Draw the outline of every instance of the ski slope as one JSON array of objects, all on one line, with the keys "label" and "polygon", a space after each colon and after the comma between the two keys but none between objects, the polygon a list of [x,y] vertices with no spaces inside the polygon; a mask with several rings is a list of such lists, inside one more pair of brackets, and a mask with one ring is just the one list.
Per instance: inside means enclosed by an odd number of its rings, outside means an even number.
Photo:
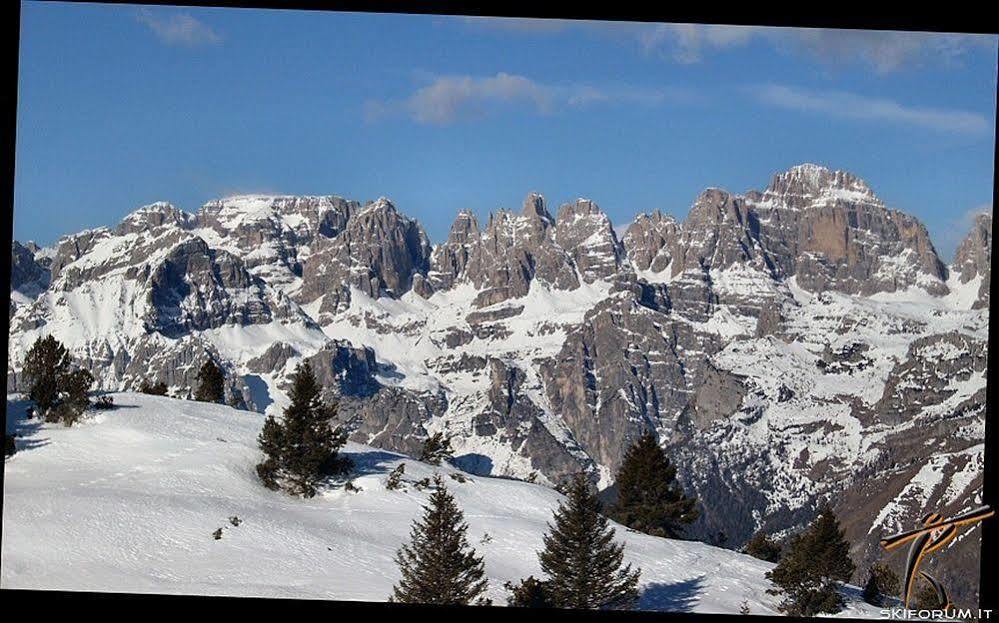
[{"label": "ski slope", "polygon": [[[541,573],[536,555],[560,494],[551,489],[520,481],[467,475],[449,466],[436,468],[401,455],[351,443],[345,449],[356,464],[351,479],[362,490],[353,494],[335,482],[313,499],[302,500],[263,488],[253,470],[261,457],[255,443],[264,416],[227,407],[131,393],[115,394],[116,410],[89,413],[83,422],[71,428],[24,419],[25,402],[8,397],[8,426],[18,431],[18,453],[5,463],[1,586],[15,588],[385,601],[399,576],[393,558],[429,495],[411,483],[438,472],[465,475],[464,483],[449,477],[444,479],[466,515],[470,543],[485,557],[490,596],[498,606],[507,603],[502,583]],[[650,537],[617,526],[617,534],[626,543],[626,560],[642,569],[642,609],[736,614],[745,600],[753,614],[775,614],[777,598],[765,593],[771,586],[763,575],[772,565],[741,554],[700,543]],[[848,605],[842,616],[877,617],[878,610],[859,601],[857,589],[846,587]],[[386,490],[385,478],[399,463],[405,463],[405,490]],[[222,538],[216,541],[211,533],[222,527]],[[242,520],[237,527],[228,522],[231,515]]]}]

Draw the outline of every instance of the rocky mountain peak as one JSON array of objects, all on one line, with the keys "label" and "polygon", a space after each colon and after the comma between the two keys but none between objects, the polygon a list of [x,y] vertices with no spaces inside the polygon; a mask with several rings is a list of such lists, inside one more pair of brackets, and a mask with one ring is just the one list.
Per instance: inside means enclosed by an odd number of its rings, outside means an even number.
[{"label": "rocky mountain peak", "polygon": [[522,215],[531,218],[532,220],[537,219],[549,224],[554,222],[553,218],[547,210],[544,198],[541,194],[532,192],[525,199],[522,211]]},{"label": "rocky mountain peak", "polygon": [[976,215],[971,229],[956,251],[953,267],[959,274],[960,283],[968,283],[977,278],[981,278],[977,299],[974,304],[974,308],[987,308],[989,304],[991,256],[992,213],[985,213]]},{"label": "rocky mountain peak", "polygon": [[382,196],[377,199],[365,205],[362,209],[358,216],[367,214],[373,212],[398,213],[394,204],[389,198]]},{"label": "rocky mountain peak", "polygon": [[555,242],[570,255],[582,279],[588,283],[612,276],[620,269],[624,253],[610,220],[593,201],[581,198],[574,203],[561,206],[558,212],[555,231]]},{"label": "rocky mountain peak", "polygon": [[470,210],[463,210],[458,213],[449,231],[448,240],[448,244],[468,244],[479,232],[478,220]]},{"label": "rocky mountain peak", "polygon": [[416,275],[424,276],[430,265],[431,245],[421,225],[416,221],[399,213],[391,201],[383,197],[367,205],[347,220],[342,232],[331,238],[320,238],[320,248],[308,257],[304,264],[300,302],[309,302],[323,297],[320,312],[333,313],[348,306],[352,287],[373,298],[382,296],[399,297],[411,288]]},{"label": "rocky mountain peak", "polygon": [[127,215],[116,228],[115,233],[119,235],[142,232],[159,227],[172,225],[185,229],[192,227],[197,219],[193,215],[177,208],[168,202],[161,201],[143,206]]},{"label": "rocky mountain peak", "polygon": [[26,291],[32,293],[36,290],[47,288],[48,270],[37,261],[35,256],[36,252],[32,250],[30,246],[22,244],[15,240],[12,244],[11,259],[11,291]]},{"label": "rocky mountain peak", "polygon": [[834,170],[815,164],[806,163],[792,167],[787,171],[774,176],[764,195],[775,195],[788,198],[797,198],[807,200],[813,200],[826,196],[856,200],[863,199],[875,202],[877,199],[870,187],[861,179],[851,173],[839,170]]}]

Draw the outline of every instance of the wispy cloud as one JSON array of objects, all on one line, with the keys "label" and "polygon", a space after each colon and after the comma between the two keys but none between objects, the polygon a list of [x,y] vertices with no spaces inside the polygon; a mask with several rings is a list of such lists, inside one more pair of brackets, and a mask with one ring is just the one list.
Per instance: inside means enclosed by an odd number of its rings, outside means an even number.
[{"label": "wispy cloud", "polygon": [[581,33],[611,35],[635,42],[646,53],[660,56],[682,64],[699,63],[714,53],[738,48],[756,42],[789,54],[806,56],[826,65],[865,66],[879,73],[889,73],[906,67],[956,64],[971,51],[977,49],[995,50],[999,39],[992,35],[781,27],[725,25],[522,19],[514,18],[465,18],[465,23],[475,28],[529,34],[546,35],[571,29]]},{"label": "wispy cloud", "polygon": [[525,108],[539,114],[551,114],[563,109],[600,104],[626,103],[653,106],[669,101],[689,101],[695,97],[691,92],[678,89],[650,89],[622,86],[606,87],[584,84],[547,84],[519,75],[500,72],[493,76],[481,77],[466,75],[434,76],[429,82],[404,99],[388,101],[370,100],[366,103],[365,114],[369,122],[386,117],[402,115],[420,123],[444,125],[458,121],[481,118],[510,108]]},{"label": "wispy cloud", "polygon": [[807,56],[823,64],[833,66],[866,66],[881,74],[889,73],[906,67],[933,65],[951,65],[960,62],[961,58],[974,49],[995,49],[997,37],[989,35],[809,28],[793,28],[689,24],[636,24],[632,33],[646,52],[658,52],[682,63],[696,63],[712,52],[744,46],[753,42],[759,42],[788,54]]},{"label": "wispy cloud", "polygon": [[831,64],[866,64],[879,73],[888,73],[909,66],[952,64],[957,62],[972,49],[996,45],[996,37],[989,35],[963,35],[917,32],[875,31],[821,29],[770,29],[768,35],[779,43],[783,39],[796,49],[803,50],[823,62]]},{"label": "wispy cloud", "polygon": [[814,91],[783,85],[766,85],[750,89],[752,94],[764,104],[784,109],[821,114],[832,117],[868,121],[878,121],[917,126],[939,131],[972,134],[980,134],[988,132],[991,126],[984,116],[966,111],[908,106],[891,99],[866,96],[842,91]]},{"label": "wispy cloud", "polygon": [[952,261],[958,247],[971,230],[977,216],[984,214],[993,214],[993,207],[991,203],[984,203],[963,212],[949,221],[945,221],[939,235],[935,238],[940,242],[937,247],[938,253],[944,258],[951,258]]},{"label": "wispy cloud", "polygon": [[208,25],[187,13],[155,13],[149,9],[141,9],[136,14],[136,20],[145,25],[163,42],[169,45],[178,45],[188,47],[192,47],[215,44],[221,42],[221,36]]},{"label": "wispy cloud", "polygon": [[679,63],[688,64],[700,62],[707,51],[737,47],[747,44],[753,37],[758,35],[760,29],[749,26],[704,25],[697,24],[643,24],[634,29],[634,35],[647,53],[658,52],[667,54]]}]

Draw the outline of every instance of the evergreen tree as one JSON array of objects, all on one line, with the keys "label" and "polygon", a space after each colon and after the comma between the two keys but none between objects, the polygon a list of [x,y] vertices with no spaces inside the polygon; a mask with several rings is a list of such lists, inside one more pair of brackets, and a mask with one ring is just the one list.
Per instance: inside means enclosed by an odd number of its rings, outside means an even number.
[{"label": "evergreen tree", "polygon": [[805,532],[793,538],[777,566],[766,574],[780,590],[773,593],[783,592],[785,598],[781,605],[782,611],[793,616],[814,616],[820,613],[835,613],[843,608],[843,600],[838,590],[838,583],[848,581],[856,568],[849,556],[849,546],[831,508],[826,504]]},{"label": "evergreen tree", "polygon": [[29,399],[34,402],[38,410],[39,415],[43,415],[57,404],[59,398],[60,380],[70,369],[71,360],[68,350],[53,336],[49,335],[36,340],[26,355],[22,375],[29,389]]},{"label": "evergreen tree", "polygon": [[224,399],[224,383],[225,379],[224,374],[220,367],[209,358],[201,367],[197,376],[198,387],[195,393],[195,400],[204,402],[221,403]]},{"label": "evergreen tree", "polygon": [[505,583],[504,587],[510,592],[506,605],[513,607],[540,608],[549,608],[553,607],[547,583],[530,576],[516,585],[510,582]]},{"label": "evergreen tree", "polygon": [[862,594],[864,601],[872,605],[881,606],[885,605],[887,597],[896,596],[900,590],[900,580],[893,570],[885,564],[875,563],[869,570]]},{"label": "evergreen tree", "polygon": [[615,480],[618,490],[617,502],[611,509],[610,516],[620,523],[639,531],[656,536],[675,538],[680,536],[683,524],[689,524],[697,518],[696,498],[686,497],[676,480],[676,468],[671,463],[653,434],[646,432],[626,451],[622,465]]},{"label": "evergreen tree", "polygon": [[764,531],[760,530],[748,541],[744,549],[744,553],[764,561],[777,563],[781,556],[782,549],[780,544],[775,541],[768,535]]},{"label": "evergreen tree", "polygon": [[429,437],[424,443],[419,460],[434,465],[439,465],[443,461],[450,460],[453,456],[453,451],[450,444],[450,438],[446,437],[442,432],[437,432]]},{"label": "evergreen tree", "polygon": [[631,565],[623,566],[624,545],[614,542],[615,530],[609,526],[609,520],[601,514],[601,505],[596,495],[583,475],[578,473],[567,485],[567,499],[565,504],[560,504],[554,515],[554,525],[549,524],[549,532],[544,537],[544,550],[538,554],[541,568],[549,577],[547,584],[552,604],[561,608],[587,609],[628,608],[637,601],[640,570],[632,571]]},{"label": "evergreen tree", "polygon": [[63,375],[60,382],[62,391],[66,394],[55,409],[51,410],[48,417],[49,421],[61,421],[64,425],[69,426],[76,422],[90,404],[88,395],[94,379],[89,371],[82,369],[77,369]]},{"label": "evergreen tree", "polygon": [[257,466],[258,474],[266,486],[273,489],[282,488],[293,494],[308,497],[315,495],[318,483],[325,477],[345,470],[347,466],[345,459],[339,455],[339,450],[346,442],[346,434],[339,428],[333,429],[330,424],[336,414],[336,405],[327,405],[322,401],[321,389],[307,361],[298,366],[292,379],[291,400],[280,422],[270,415],[266,420],[257,442],[267,458]]},{"label": "evergreen tree", "polygon": [[402,579],[393,589],[391,601],[440,605],[483,605],[487,603],[483,597],[487,586],[482,558],[477,556],[466,540],[467,529],[462,512],[438,475],[434,480],[435,488],[420,520],[414,521],[410,535],[410,541],[397,552],[396,561],[402,573]]}]

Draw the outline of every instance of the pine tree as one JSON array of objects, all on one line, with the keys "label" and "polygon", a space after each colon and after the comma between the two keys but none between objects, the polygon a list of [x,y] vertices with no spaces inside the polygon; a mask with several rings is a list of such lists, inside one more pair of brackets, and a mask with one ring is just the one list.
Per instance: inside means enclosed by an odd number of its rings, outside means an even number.
[{"label": "pine tree", "polygon": [[776,567],[767,573],[767,577],[780,589],[774,593],[784,592],[785,598],[780,607],[786,613],[793,616],[814,616],[820,613],[836,613],[843,608],[843,599],[838,590],[838,583],[848,581],[856,568],[849,556],[849,546],[831,508],[826,504],[805,532],[793,538],[789,546]]},{"label": "pine tree", "polygon": [[898,595],[900,588],[900,579],[891,568],[881,563],[876,563],[870,567],[862,594],[864,601],[874,606],[884,606],[887,597]]},{"label": "pine tree", "polygon": [[623,566],[624,545],[614,542],[615,530],[609,526],[609,520],[602,515],[600,502],[584,476],[579,473],[568,482],[566,503],[560,503],[554,515],[554,525],[549,524],[549,531],[544,537],[544,550],[538,554],[541,568],[549,577],[547,585],[553,605],[563,608],[586,609],[629,608],[637,601],[640,570],[632,571],[631,565]]},{"label": "pine tree", "polygon": [[676,480],[676,468],[671,463],[653,434],[646,432],[627,450],[615,481],[618,489],[618,498],[610,513],[611,517],[620,523],[639,531],[656,536],[675,538],[680,536],[683,524],[689,524],[697,518],[696,498],[686,497]]},{"label": "pine tree", "polygon": [[70,369],[71,360],[68,350],[54,336],[50,335],[36,340],[26,355],[22,375],[29,389],[29,399],[33,401],[42,416],[58,403],[60,387],[59,381]]},{"label": "pine tree", "polygon": [[70,426],[77,421],[90,404],[88,395],[94,379],[89,371],[82,369],[77,369],[63,375],[60,381],[61,389],[67,395],[50,413],[49,419],[53,421],[61,421],[66,426]]},{"label": "pine tree", "polygon": [[450,460],[453,456],[453,451],[450,444],[450,438],[446,437],[442,432],[437,432],[429,437],[424,443],[419,460],[433,465],[439,465],[443,461]]},{"label": "pine tree", "polygon": [[224,374],[220,367],[209,358],[201,367],[197,376],[198,387],[195,393],[195,400],[204,402],[221,403],[224,399],[224,383],[225,379]]},{"label": "pine tree", "polygon": [[331,428],[331,422],[336,416],[336,405],[328,405],[323,402],[319,385],[308,362],[304,362],[297,367],[293,378],[289,404],[280,422],[270,415],[266,420],[257,442],[267,459],[256,467],[258,474],[266,486],[273,489],[282,488],[293,494],[308,497],[315,495],[318,483],[325,477],[346,470],[347,464],[338,452],[346,442],[346,434],[339,428]]},{"label": "pine tree", "polygon": [[484,562],[467,543],[467,529],[462,512],[438,475],[434,480],[435,488],[420,520],[414,521],[410,535],[410,542],[400,549],[395,558],[403,577],[394,587],[391,601],[440,605],[483,605],[487,603],[483,598],[487,585],[484,575]]},{"label": "pine tree", "polygon": [[509,581],[503,585],[510,593],[507,600],[507,605],[513,607],[538,608],[549,608],[553,607],[546,582],[536,579],[532,575],[515,585]]},{"label": "pine tree", "polygon": [[781,546],[768,535],[764,531],[760,530],[748,541],[743,552],[760,560],[777,563],[780,559],[782,550]]}]

